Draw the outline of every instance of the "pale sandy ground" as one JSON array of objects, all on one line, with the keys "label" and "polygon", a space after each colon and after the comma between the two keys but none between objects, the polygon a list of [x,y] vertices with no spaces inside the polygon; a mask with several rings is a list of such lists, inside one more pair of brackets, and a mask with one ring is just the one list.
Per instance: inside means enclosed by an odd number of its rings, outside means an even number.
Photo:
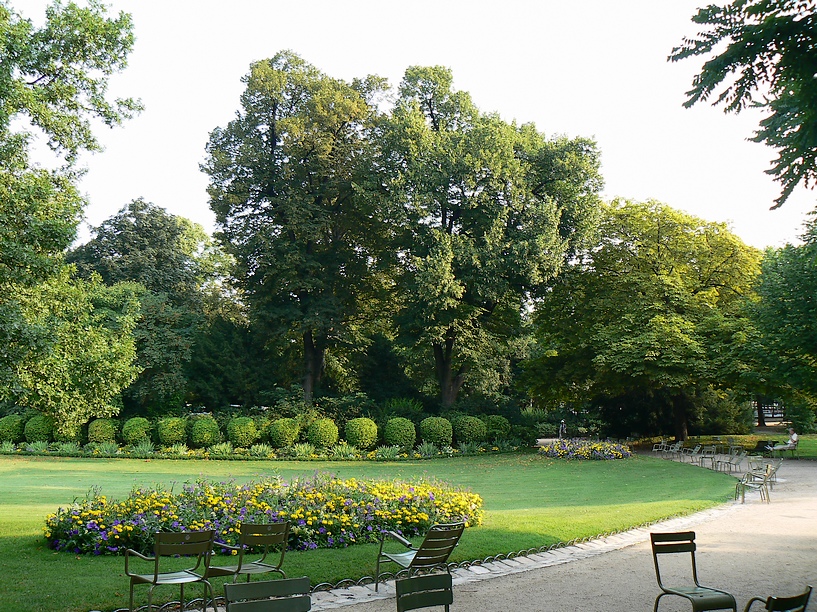
[{"label": "pale sandy ground", "polygon": [[[804,591],[807,584],[817,587],[817,462],[790,460],[781,465],[769,505],[760,501],[757,494],[748,495],[744,505],[738,503],[726,511],[691,528],[697,533],[699,578],[702,584],[726,590],[734,595],[741,611],[752,596],[791,595]],[[536,612],[565,611],[616,612],[651,611],[658,591],[649,543],[647,542],[591,558],[482,581],[455,585],[452,612]],[[382,612],[396,610],[395,600],[391,598],[344,606],[342,612]],[[683,598],[667,596],[661,600],[660,612],[690,611],[692,606]],[[817,593],[808,606],[808,611],[817,611]],[[755,612],[765,607],[757,602],[751,609]],[[660,525],[651,530],[661,531]]]}]

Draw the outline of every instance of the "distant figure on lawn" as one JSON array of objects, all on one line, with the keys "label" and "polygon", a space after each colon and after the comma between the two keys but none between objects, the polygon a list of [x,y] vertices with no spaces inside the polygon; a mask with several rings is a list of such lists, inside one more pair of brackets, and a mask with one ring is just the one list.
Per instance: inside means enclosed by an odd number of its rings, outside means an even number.
[{"label": "distant figure on lawn", "polygon": [[773,446],[767,446],[767,449],[777,451],[793,449],[797,448],[799,437],[795,432],[794,428],[789,428],[789,438],[785,445]]},{"label": "distant figure on lawn", "polygon": [[566,434],[567,430],[565,421],[566,420],[562,419],[559,428],[559,439],[561,439],[566,438]]}]

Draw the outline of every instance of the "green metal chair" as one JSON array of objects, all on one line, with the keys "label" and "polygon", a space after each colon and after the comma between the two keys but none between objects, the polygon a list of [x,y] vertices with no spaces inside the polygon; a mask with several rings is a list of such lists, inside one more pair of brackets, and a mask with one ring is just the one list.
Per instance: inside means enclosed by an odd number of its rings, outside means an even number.
[{"label": "green metal chair", "polygon": [[[154,535],[154,557],[149,557],[130,549],[125,550],[125,573],[130,579],[130,588],[129,611],[134,611],[134,585],[139,584],[149,584],[147,609],[151,610],[153,590],[160,585],[180,585],[180,609],[184,609],[184,585],[191,583],[202,583],[205,587],[205,600],[202,607],[206,612],[207,606],[206,598],[208,590],[215,610],[215,596],[212,586],[205,576],[207,572],[215,534],[214,530],[188,532],[159,532]],[[166,565],[172,557],[184,557],[195,562],[194,566],[185,569],[170,571],[162,571],[162,559]],[[152,573],[141,574],[131,571],[131,560],[134,557],[153,564],[154,568]]]},{"label": "green metal chair", "polygon": [[[724,591],[701,585],[698,580],[695,554],[696,548],[694,531],[685,532],[659,533],[651,533],[652,550],[657,580],[662,593],[657,596],[654,606],[654,612],[657,612],[660,599],[668,595],[676,595],[687,599],[691,603],[694,612],[709,610],[723,610],[730,609],[736,612],[736,600],[732,595]],[[690,554],[693,586],[665,586],[662,581],[659,564],[659,556],[669,554],[686,554]]]},{"label": "green metal chair", "polygon": [[430,574],[397,580],[395,585],[396,591],[397,611],[402,612],[435,606],[444,606],[445,612],[449,612],[449,606],[453,602],[452,579],[451,574]]},{"label": "green metal chair", "polygon": [[309,577],[296,578],[242,583],[225,583],[226,612],[308,612],[311,608],[310,587]]},{"label": "green metal chair", "polygon": [[[282,578],[286,578],[286,574],[281,568],[287,548],[290,526],[290,522],[263,524],[256,524],[242,523],[240,527],[238,547],[218,543],[217,547],[236,551],[238,556],[238,565],[220,566],[210,566],[207,573],[208,578],[219,576],[233,576],[233,582],[237,581],[239,575],[246,575],[249,583],[251,575],[273,572],[281,574]],[[253,562],[245,558],[255,549],[262,549],[262,556]],[[268,554],[276,549],[280,551],[280,556],[275,564],[267,561]]]},{"label": "green metal chair", "polygon": [[[445,565],[448,571],[447,561],[451,553],[457,545],[466,525],[461,523],[441,524],[432,525],[420,546],[415,548],[410,541],[392,531],[381,531],[380,547],[376,564],[375,579],[375,588],[376,592],[381,577],[380,568],[381,563],[392,562],[396,563],[408,571],[409,576],[419,570],[430,570],[440,565]],[[392,553],[382,551],[387,536],[399,542],[410,549],[406,552]]]},{"label": "green metal chair", "polygon": [[805,612],[812,591],[812,587],[808,586],[806,591],[802,594],[790,597],[778,597],[770,596],[765,600],[759,597],[754,597],[749,600],[743,612],[749,612],[752,605],[756,602],[765,602],[765,610],[772,612]]}]

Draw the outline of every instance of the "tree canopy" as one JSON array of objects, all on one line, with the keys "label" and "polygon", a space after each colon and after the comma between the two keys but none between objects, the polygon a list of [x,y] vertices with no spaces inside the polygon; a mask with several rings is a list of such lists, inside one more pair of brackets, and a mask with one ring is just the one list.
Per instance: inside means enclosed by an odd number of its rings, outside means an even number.
[{"label": "tree canopy", "polygon": [[701,55],[711,55],[693,81],[684,105],[688,107],[711,99],[714,105],[723,104],[725,112],[738,113],[748,107],[761,107],[767,114],[752,140],[777,148],[779,155],[768,171],[782,186],[782,191],[773,208],[781,207],[797,185],[813,186],[817,180],[817,40],[817,2],[813,0],[734,0],[726,5],[711,4],[699,10],[692,20],[706,28],[696,36],[684,39],[681,45],[673,49],[670,59],[674,61]]},{"label": "tree canopy", "polygon": [[539,342],[539,354],[528,367],[532,394],[547,402],[594,402],[619,410],[622,403],[609,401],[616,398],[651,398],[652,412],[636,415],[618,414],[619,427],[669,429],[683,439],[696,415],[696,400],[708,386],[718,388],[737,366],[731,346],[743,340],[740,306],[758,272],[759,252],[745,245],[722,224],[706,222],[656,202],[641,203],[616,201],[606,207],[595,245],[577,256],[536,304],[535,329]]}]

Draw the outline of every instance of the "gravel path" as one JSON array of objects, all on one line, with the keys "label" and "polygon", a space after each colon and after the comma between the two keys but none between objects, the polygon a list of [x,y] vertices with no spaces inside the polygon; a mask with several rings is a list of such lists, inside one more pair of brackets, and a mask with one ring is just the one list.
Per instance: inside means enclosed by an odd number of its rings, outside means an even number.
[{"label": "gravel path", "polygon": [[[817,462],[798,460],[783,462],[769,504],[760,501],[757,494],[747,495],[745,504],[736,503],[690,519],[688,525],[679,529],[678,522],[652,526],[651,531],[670,531],[692,529],[697,533],[699,578],[702,584],[727,590],[736,597],[740,612],[752,596],[789,595],[802,592],[809,583],[817,588]],[[614,612],[650,611],[658,593],[649,541],[642,538],[638,543],[616,550],[547,567],[541,567],[488,579],[455,583],[452,611],[505,612],[595,611]],[[345,612],[383,612],[396,610],[394,598],[388,598],[341,606]],[[689,611],[691,607],[685,599],[665,596],[661,602],[660,612]],[[817,611],[816,593],[807,610]],[[764,610],[762,604],[754,604],[752,611]],[[330,608],[317,602],[316,610]]]}]

